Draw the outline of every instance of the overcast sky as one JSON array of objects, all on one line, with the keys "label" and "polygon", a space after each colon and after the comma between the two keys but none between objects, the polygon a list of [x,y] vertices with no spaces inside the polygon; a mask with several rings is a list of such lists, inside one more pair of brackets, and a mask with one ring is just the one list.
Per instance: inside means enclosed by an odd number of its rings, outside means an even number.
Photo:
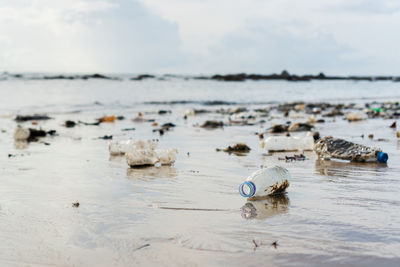
[{"label": "overcast sky", "polygon": [[203,0],[0,0],[0,70],[15,72],[78,72],[175,73],[196,74],[243,72],[272,73],[286,69],[294,73],[314,73],[322,71],[328,74],[400,74],[400,1],[395,0]]}]

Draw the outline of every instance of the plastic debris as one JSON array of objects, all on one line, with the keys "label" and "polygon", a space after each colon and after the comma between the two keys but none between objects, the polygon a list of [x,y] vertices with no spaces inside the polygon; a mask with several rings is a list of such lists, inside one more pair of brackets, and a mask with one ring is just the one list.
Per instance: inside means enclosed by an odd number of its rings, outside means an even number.
[{"label": "plastic debris", "polygon": [[148,149],[138,149],[126,153],[126,160],[129,166],[131,167],[148,166],[152,166],[156,164],[159,160],[154,150]]},{"label": "plastic debris", "polygon": [[207,121],[203,123],[200,127],[209,129],[222,128],[223,126],[223,122],[221,121]]},{"label": "plastic debris", "polygon": [[303,154],[298,155],[294,154],[293,156],[285,156],[285,158],[278,158],[278,160],[285,160],[286,162],[299,161],[303,161],[307,159]]},{"label": "plastic debris", "polygon": [[368,118],[367,117],[365,114],[349,113],[348,115],[347,113],[347,119],[349,122],[358,121],[364,120]]},{"label": "plastic debris", "polygon": [[14,139],[17,141],[26,141],[30,142],[37,141],[39,137],[44,137],[47,135],[55,135],[56,133],[56,131],[54,130],[46,131],[39,129],[39,130],[31,128],[26,128],[19,126],[18,125],[14,132]]},{"label": "plastic debris", "polygon": [[176,159],[177,149],[155,149],[157,144],[153,141],[149,140],[130,140],[126,141],[110,141],[109,146],[110,155],[114,156],[119,155],[125,155],[128,165],[132,167],[148,166],[152,166],[159,162],[162,165],[170,165],[174,163]]},{"label": "plastic debris", "polygon": [[116,118],[116,116],[105,116],[99,119],[98,120],[102,123],[106,123],[115,122]]},{"label": "plastic debris", "polygon": [[178,152],[178,150],[176,149],[156,149],[155,152],[159,162],[162,164],[160,165],[169,165],[173,164],[176,160],[176,155]]},{"label": "plastic debris", "polygon": [[266,149],[270,152],[296,151],[313,150],[314,144],[314,138],[310,134],[305,136],[271,136],[262,141],[261,142],[261,147]]},{"label": "plastic debris", "polygon": [[306,123],[296,123],[292,125],[288,128],[289,133],[290,132],[296,132],[307,131],[311,131],[314,127],[313,125]]},{"label": "plastic debris", "polygon": [[148,119],[143,116],[143,113],[139,112],[137,117],[133,118],[132,119],[133,122],[153,122],[156,120],[152,119]]},{"label": "plastic debris", "polygon": [[34,115],[20,115],[16,116],[15,120],[18,122],[33,121],[44,120],[48,120],[52,118],[46,115],[42,115],[36,114]]},{"label": "plastic debris", "polygon": [[239,193],[250,200],[255,200],[262,199],[268,196],[278,194],[284,193],[289,185],[290,174],[288,170],[280,166],[276,165],[269,168],[261,169],[255,172],[244,181],[239,187]]},{"label": "plastic debris", "polygon": [[227,148],[223,149],[216,149],[216,151],[223,151],[229,153],[238,153],[238,154],[242,153],[246,153],[250,152],[251,149],[244,143],[238,143],[232,146],[228,146]]},{"label": "plastic debris", "polygon": [[339,109],[336,108],[330,111],[330,112],[323,115],[323,117],[331,117],[342,116],[345,114]]},{"label": "plastic debris", "polygon": [[305,114],[303,113],[298,112],[294,111],[290,111],[288,114],[288,117],[291,119],[301,119],[305,117]]},{"label": "plastic debris", "polygon": [[128,152],[131,152],[137,150],[154,150],[156,146],[156,143],[150,140],[128,140],[126,141],[111,141],[109,144],[109,149],[110,155],[124,155]]},{"label": "plastic debris", "polygon": [[377,148],[368,147],[363,145],[357,144],[341,139],[333,138],[332,136],[328,136],[321,139],[315,144],[314,150],[317,154],[320,159],[328,160],[332,158],[346,160],[357,162],[377,162],[386,163],[388,159],[388,154]]},{"label": "plastic debris", "polygon": [[25,128],[18,126],[14,132],[14,139],[22,141],[23,140],[27,140],[30,136],[30,130],[27,128]]}]

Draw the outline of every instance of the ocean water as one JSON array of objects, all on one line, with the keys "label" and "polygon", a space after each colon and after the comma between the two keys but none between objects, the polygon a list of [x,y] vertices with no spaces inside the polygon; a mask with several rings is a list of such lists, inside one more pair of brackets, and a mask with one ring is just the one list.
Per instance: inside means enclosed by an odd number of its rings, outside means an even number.
[{"label": "ocean water", "polygon": [[[11,79],[0,81],[0,264],[6,266],[38,266],[49,265],[72,266],[155,266],[275,266],[335,266],[340,265],[363,266],[398,266],[400,262],[400,201],[398,197],[400,190],[400,144],[393,129],[388,127],[394,120],[374,119],[351,123],[340,118],[328,118],[325,123],[315,125],[322,136],[332,135],[367,145],[380,147],[389,154],[388,164],[360,164],[332,161],[320,161],[313,152],[306,152],[307,161],[287,162],[278,159],[292,153],[265,154],[255,133],[264,131],[273,124],[287,122],[287,117],[264,118],[265,123],[248,126],[230,126],[214,130],[204,130],[197,126],[210,118],[227,122],[228,116],[213,112],[182,118],[188,108],[200,108],[212,111],[243,106],[252,109],[293,101],[343,103],[353,103],[362,108],[365,102],[400,101],[400,83],[335,81],[292,82],[274,81],[221,82],[202,80],[173,79],[169,80],[119,81],[97,80],[35,80]],[[159,148],[177,148],[179,152],[176,163],[172,166],[130,169],[122,157],[109,157],[108,142],[97,137],[112,135],[114,140],[135,139],[158,139]],[[292,180],[286,196],[255,202],[248,202],[238,194],[238,185],[261,166],[270,166],[279,163],[291,172]],[[14,143],[13,132],[17,124],[13,119],[16,114],[46,113],[54,119],[39,122],[38,128],[57,130],[58,136],[45,138],[43,142],[21,145]],[[65,120],[92,122],[103,115],[123,115],[127,119],[97,126],[79,125],[73,128],[62,127]],[[140,112],[159,123],[173,122],[177,126],[161,137],[150,123],[135,123],[130,120]],[[252,151],[244,157],[215,151],[237,142],[246,142]],[[171,110],[169,114],[159,115],[157,110]],[[375,139],[361,138],[374,133]],[[292,121],[307,121],[307,116]],[[125,128],[136,128],[132,131],[120,131]],[[77,200],[80,208],[71,207]],[[29,121],[21,125],[32,127]]]}]

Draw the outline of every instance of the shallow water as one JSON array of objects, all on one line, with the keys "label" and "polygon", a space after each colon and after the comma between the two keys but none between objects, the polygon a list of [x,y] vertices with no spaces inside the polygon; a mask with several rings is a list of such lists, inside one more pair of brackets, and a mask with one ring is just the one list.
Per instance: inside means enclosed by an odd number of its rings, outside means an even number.
[{"label": "shallow water", "polygon": [[[400,201],[398,197],[400,190],[399,144],[392,129],[388,127],[393,121],[380,119],[350,123],[339,118],[316,125],[322,136],[331,135],[368,145],[378,146],[389,153],[388,165],[318,161],[314,153],[306,152],[308,160],[296,162],[281,161],[277,159],[294,153],[278,153],[268,156],[259,146],[258,136],[253,133],[263,131],[274,123],[287,121],[282,119],[269,120],[262,126],[232,126],[214,130],[201,129],[195,125],[211,118],[226,120],[226,116],[212,113],[183,119],[184,110],[192,107],[216,109],[221,106],[205,106],[198,102],[186,104],[162,105],[144,104],[153,101],[208,101],[221,100],[246,104],[249,108],[265,106],[269,103],[299,100],[361,103],[374,99],[395,101],[400,99],[399,84],[388,82],[322,82],[300,83],[278,82],[246,82],[240,83],[174,80],[168,81],[48,81],[9,80],[0,82],[0,152],[0,265],[35,266],[49,265],[146,266],[207,266],[230,265],[236,266],[277,265],[281,266],[306,265],[398,266],[400,262]],[[129,169],[123,157],[109,157],[106,139],[99,141],[98,137],[111,134],[116,139],[138,138],[159,139],[159,148],[177,147],[179,151],[176,163],[172,166],[143,169]],[[261,166],[270,166],[277,163],[289,169],[293,179],[285,197],[249,203],[238,194],[238,186],[246,177]],[[50,145],[32,143],[25,147],[14,143],[12,135],[17,124],[12,119],[14,114],[28,114],[35,112],[46,112],[55,119],[39,123],[44,129],[57,129],[59,136],[44,138]],[[160,123],[173,122],[178,126],[161,137],[152,131],[151,123],[134,123],[129,120],[139,112],[151,112],[169,108],[173,113],[164,115],[144,114]],[[98,126],[79,126],[67,129],[61,126],[66,119],[91,122],[100,116],[123,115],[128,119]],[[245,142],[253,149],[246,157],[215,151],[236,142]],[[359,137],[371,133],[377,138],[387,138],[388,142],[379,142]],[[72,208],[72,202],[80,202],[80,208]],[[133,127],[137,130],[124,132],[120,129]],[[276,248],[271,245],[275,240],[278,244]],[[17,155],[8,159],[8,153]]]}]

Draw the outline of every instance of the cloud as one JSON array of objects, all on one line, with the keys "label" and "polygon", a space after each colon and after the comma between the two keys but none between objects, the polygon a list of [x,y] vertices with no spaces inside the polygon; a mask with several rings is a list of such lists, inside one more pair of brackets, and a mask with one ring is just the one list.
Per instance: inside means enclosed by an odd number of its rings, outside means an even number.
[{"label": "cloud", "polygon": [[329,34],[296,34],[284,29],[283,25],[263,20],[261,21],[251,21],[238,31],[226,35],[217,45],[210,47],[208,60],[202,61],[202,69],[206,69],[213,72],[217,72],[222,69],[228,72],[237,72],[238,70],[248,72],[258,72],[265,73],[278,72],[284,69],[288,69],[296,73],[317,73],[321,71],[334,72],[343,65],[343,62],[350,63],[354,63],[352,59],[346,59],[346,56],[352,54],[353,50],[349,47],[339,45]]},{"label": "cloud", "polygon": [[[157,11],[159,15],[168,20],[178,23],[184,50],[200,60],[203,66],[210,66],[202,68],[203,72],[219,67],[219,72],[232,71],[234,65],[239,72],[248,69],[262,71],[272,69],[278,72],[277,66],[285,65],[287,69],[298,69],[308,73],[317,69],[332,72],[336,74],[396,74],[397,67],[400,63],[400,56],[397,52],[397,48],[400,44],[400,36],[395,34],[400,23],[399,4],[394,0],[375,1],[371,0],[302,0],[239,0],[235,1],[223,0],[188,1],[184,0],[141,0],[150,8]],[[208,59],[209,63],[204,63],[204,59]]]},{"label": "cloud", "polygon": [[0,7],[0,52],[0,68],[17,71],[45,71],[90,72],[94,71],[111,72],[121,72],[166,71],[173,68],[178,64],[182,65],[184,58],[180,49],[180,40],[176,24],[162,19],[152,14],[138,2],[129,0],[111,1],[79,0],[60,1],[38,0],[33,2],[14,1],[4,4]]},{"label": "cloud", "polygon": [[399,1],[395,0],[382,0],[378,1],[372,0],[364,0],[342,1],[341,0],[334,3],[330,3],[328,7],[325,8],[325,11],[330,12],[341,12],[353,14],[368,15],[394,14],[400,12],[400,5]]},{"label": "cloud", "polygon": [[0,69],[12,71],[93,72],[157,72],[200,73],[249,71],[254,72],[277,72],[284,68],[297,72],[307,73],[322,71],[334,74],[393,74],[400,63],[400,56],[397,52],[400,42],[400,36],[396,34],[400,19],[400,5],[397,0],[374,1],[370,0],[234,0],[44,0],[3,0],[0,4]]}]

